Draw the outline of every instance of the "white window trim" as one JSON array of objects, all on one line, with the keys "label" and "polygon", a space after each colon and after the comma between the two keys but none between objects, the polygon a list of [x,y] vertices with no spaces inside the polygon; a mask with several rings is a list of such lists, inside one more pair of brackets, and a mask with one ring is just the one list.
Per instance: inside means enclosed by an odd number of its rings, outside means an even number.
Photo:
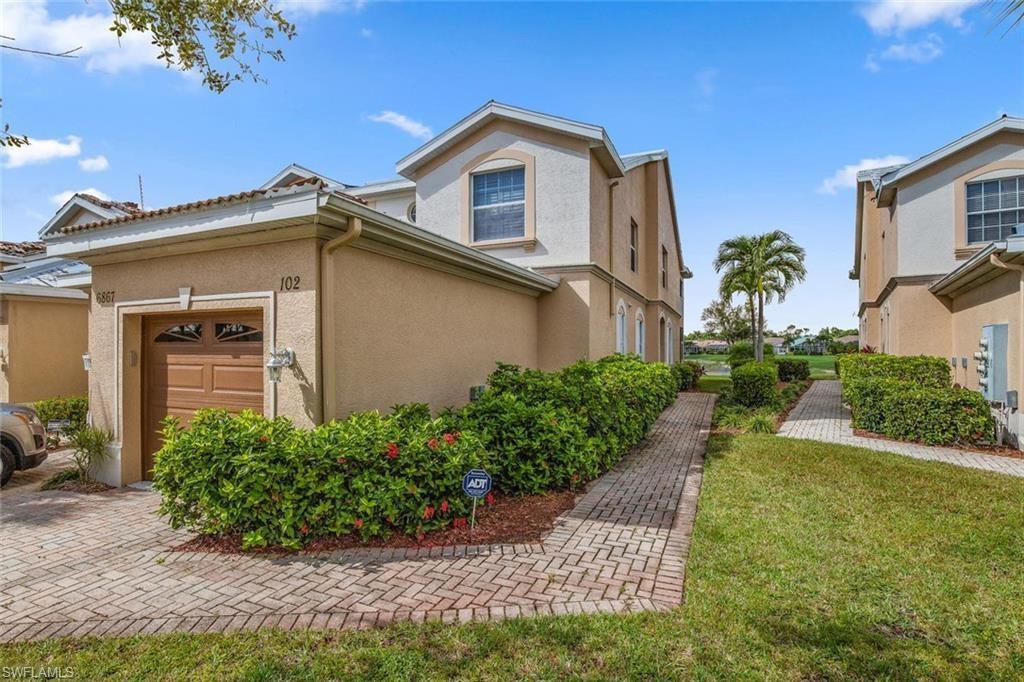
[{"label": "white window trim", "polygon": [[[1003,226],[1001,222],[994,227],[1000,229],[1000,235],[994,239],[984,239],[984,233],[987,228],[983,225],[979,228],[971,228],[969,223],[971,215],[983,216],[987,214],[993,214],[998,215],[1004,212],[1011,211],[1019,212],[1024,209],[1024,205],[1021,205],[1020,198],[1021,185],[1024,184],[1024,174],[1017,173],[1009,175],[993,177],[980,176],[965,182],[963,187],[964,209],[964,233],[965,243],[969,246],[982,245],[1003,239],[1001,232]],[[996,196],[1002,196],[1001,183],[1007,180],[1017,180],[1017,206],[1010,208],[984,209],[971,212],[968,207],[968,187],[994,182],[1000,183],[1000,190]],[[982,229],[982,239],[971,241],[970,234],[972,229]],[[1024,223],[1018,212],[1018,222],[1014,225]]]},{"label": "white window trim", "polygon": [[615,320],[616,342],[615,348],[617,353],[626,353],[627,349],[626,307],[624,302],[621,298],[617,303]]},{"label": "white window trim", "polygon": [[635,319],[635,352],[641,359],[645,359],[645,328],[646,326],[644,316],[639,310]]}]

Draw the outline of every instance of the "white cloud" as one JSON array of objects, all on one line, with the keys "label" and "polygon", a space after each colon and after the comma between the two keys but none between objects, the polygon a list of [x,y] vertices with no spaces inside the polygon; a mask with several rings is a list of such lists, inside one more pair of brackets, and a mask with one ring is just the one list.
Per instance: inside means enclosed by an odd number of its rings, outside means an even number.
[{"label": "white cloud", "polygon": [[54,195],[50,197],[50,202],[59,207],[62,206],[76,194],[88,194],[103,200],[110,200],[110,197],[105,193],[95,188],[88,188],[76,190],[67,190]]},{"label": "white cloud", "polygon": [[79,166],[83,171],[92,172],[106,171],[109,167],[109,163],[106,157],[100,154],[99,156],[81,159],[77,162]]},{"label": "white cloud", "polygon": [[923,27],[938,22],[943,22],[955,28],[963,28],[965,24],[963,15],[972,6],[980,4],[983,0],[876,0],[860,7],[860,13],[875,34],[882,35],[898,35],[910,30]]},{"label": "white cloud", "polygon": [[891,44],[879,53],[869,53],[864,67],[875,74],[881,70],[881,61],[907,61],[919,64],[927,63],[935,60],[943,54],[943,41],[941,36],[933,33],[918,41],[908,41]]},{"label": "white cloud", "polygon": [[422,123],[397,112],[386,110],[368,117],[370,121],[392,125],[413,137],[418,139],[427,140],[433,137],[433,132],[429,127]]},{"label": "white cloud", "polygon": [[55,159],[80,156],[81,150],[81,138],[70,135],[63,141],[56,139],[39,139],[29,138],[29,144],[21,147],[15,147],[7,146],[0,148],[0,156],[4,157],[4,168],[15,168],[27,165],[46,163]]},{"label": "white cloud", "polygon": [[[162,62],[157,61],[158,48],[152,45],[148,33],[130,32],[119,39],[109,30],[112,23],[112,13],[93,10],[87,5],[82,13],[56,18],[50,15],[45,0],[36,0],[29,2],[5,3],[0,26],[0,33],[13,39],[7,43],[29,49],[62,52],[81,46],[76,54],[87,70],[114,74],[146,66],[163,67]],[[42,59],[37,56],[23,55],[31,59]],[[20,53],[7,51],[11,57]]]},{"label": "white cloud", "polygon": [[831,194],[836,194],[837,189],[846,188],[852,188],[856,186],[856,176],[860,171],[907,163],[909,162],[909,158],[898,155],[889,155],[883,157],[862,159],[857,163],[844,166],[836,171],[831,177],[824,179],[818,189],[818,193]]},{"label": "white cloud", "polygon": [[362,28],[360,31],[360,36],[367,39],[373,38],[375,34],[373,30],[369,28]]}]

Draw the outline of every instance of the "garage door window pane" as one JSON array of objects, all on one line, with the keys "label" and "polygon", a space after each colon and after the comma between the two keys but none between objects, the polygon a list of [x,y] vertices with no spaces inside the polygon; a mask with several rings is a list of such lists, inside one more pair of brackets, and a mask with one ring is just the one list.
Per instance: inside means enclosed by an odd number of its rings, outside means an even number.
[{"label": "garage door window pane", "polygon": [[507,170],[477,174],[472,177],[472,206],[473,240],[478,241],[519,238],[525,236],[525,168],[515,168]]},{"label": "garage door window pane", "polygon": [[263,339],[262,331],[246,324],[238,323],[216,323],[215,328],[215,337],[218,342],[230,342],[234,343],[253,342],[258,342],[262,343]]},{"label": "garage door window pane", "polygon": [[201,323],[186,323],[172,326],[165,329],[156,336],[154,341],[158,343],[196,343],[201,341],[203,327]]}]

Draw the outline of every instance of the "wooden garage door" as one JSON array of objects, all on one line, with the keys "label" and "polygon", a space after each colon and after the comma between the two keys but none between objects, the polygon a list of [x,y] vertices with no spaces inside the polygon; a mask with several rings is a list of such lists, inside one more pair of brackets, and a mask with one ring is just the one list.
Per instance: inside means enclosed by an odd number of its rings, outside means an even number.
[{"label": "wooden garage door", "polygon": [[160,421],[168,415],[177,416],[183,425],[187,425],[197,409],[210,407],[223,408],[235,413],[245,409],[263,412],[263,324],[259,311],[225,311],[217,313],[168,317],[162,316],[147,318],[144,325],[145,358],[143,466],[148,478],[153,466],[153,455],[161,446]]}]

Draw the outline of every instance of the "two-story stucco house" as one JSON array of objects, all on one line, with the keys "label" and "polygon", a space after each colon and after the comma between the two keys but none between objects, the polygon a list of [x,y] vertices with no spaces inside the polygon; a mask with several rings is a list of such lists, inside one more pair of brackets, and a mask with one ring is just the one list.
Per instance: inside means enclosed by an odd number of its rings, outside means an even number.
[{"label": "two-story stucco house", "polygon": [[436,408],[464,403],[499,361],[549,369],[619,351],[670,362],[678,358],[681,341],[683,280],[689,273],[682,261],[668,156],[662,151],[621,156],[602,127],[489,102],[399,161],[395,180],[354,187],[298,165],[290,165],[257,189],[156,210],[127,212],[83,221],[71,210],[49,222],[42,235],[51,255],[83,261],[91,267],[90,357],[89,396],[93,422],[115,432],[115,456],[101,476],[113,485],[147,479],[159,441],[156,429],[167,414],[188,419],[198,407],[249,408],[307,426],[366,409],[386,409],[397,402],[424,401]]},{"label": "two-story stucco house", "polygon": [[859,281],[860,343],[896,355],[925,354],[949,358],[956,383],[981,390],[993,403],[997,416],[1013,435],[1021,432],[1022,422],[1015,406],[1017,393],[1024,385],[1024,197],[1024,119],[1005,116],[910,163],[900,166],[864,171],[858,175],[856,214],[855,261],[850,276]]}]

